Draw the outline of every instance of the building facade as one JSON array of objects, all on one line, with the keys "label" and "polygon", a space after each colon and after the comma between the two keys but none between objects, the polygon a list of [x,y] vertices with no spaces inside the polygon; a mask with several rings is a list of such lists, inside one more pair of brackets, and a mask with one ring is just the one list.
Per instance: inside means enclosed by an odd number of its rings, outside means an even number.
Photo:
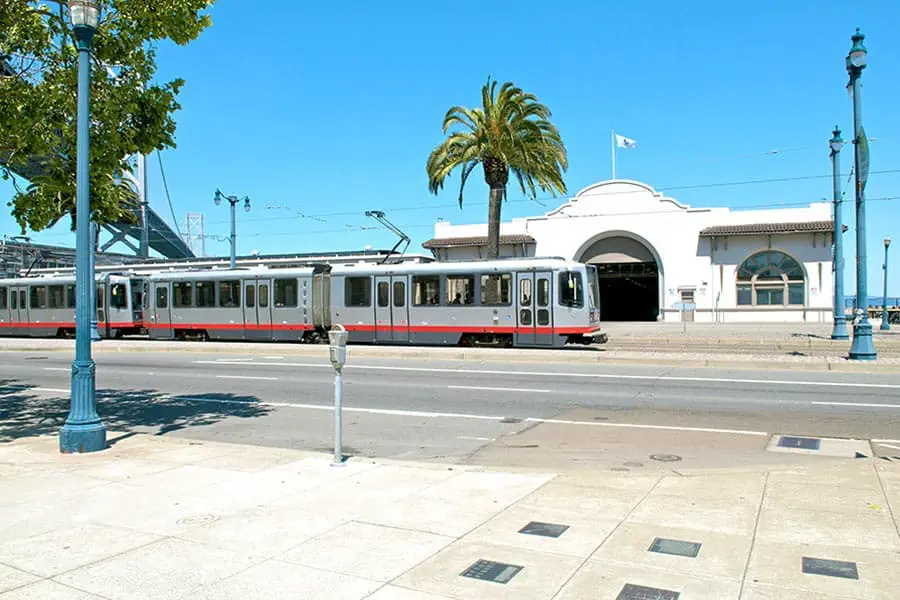
[{"label": "building facade", "polygon": [[[727,208],[694,208],[680,203],[637,181],[614,180],[597,183],[584,189],[560,207],[541,216],[520,218],[501,224],[501,256],[556,256],[596,265],[600,277],[601,319],[608,321],[694,321],[727,323],[740,322],[832,322],[833,296],[832,246],[833,226],[830,203],[813,203],[806,207],[765,210],[731,210]],[[456,225],[443,221],[435,224],[434,238],[423,244],[440,260],[459,260],[485,257],[487,225]]]}]

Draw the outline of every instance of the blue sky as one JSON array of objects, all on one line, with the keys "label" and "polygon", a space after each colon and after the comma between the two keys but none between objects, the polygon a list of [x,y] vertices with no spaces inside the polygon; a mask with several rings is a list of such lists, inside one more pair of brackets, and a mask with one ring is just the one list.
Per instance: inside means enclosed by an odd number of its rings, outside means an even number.
[{"label": "blue sky", "polygon": [[[485,222],[487,189],[478,177],[468,190],[463,211],[456,206],[457,176],[437,198],[428,193],[424,164],[429,152],[441,139],[440,123],[452,104],[476,105],[486,76],[513,81],[549,105],[569,151],[570,166],[565,180],[570,193],[610,176],[610,128],[638,141],[638,149],[619,152],[618,176],[643,181],[693,206],[765,207],[802,204],[832,197],[827,141],[836,123],[849,139],[852,125],[844,62],[855,26],[862,27],[870,53],[864,77],[863,108],[867,134],[872,137],[868,219],[870,294],[881,293],[882,238],[890,233],[900,249],[900,198],[900,172],[900,121],[895,110],[900,92],[900,36],[896,35],[900,4],[892,1],[800,0],[788,3],[765,0],[750,5],[717,1],[604,3],[590,2],[517,2],[513,11],[504,3],[457,1],[447,9],[422,1],[303,3],[301,10],[284,10],[285,4],[243,1],[219,2],[211,11],[213,26],[189,47],[161,46],[159,77],[184,77],[176,149],[162,153],[166,175],[180,228],[186,212],[203,212],[207,236],[228,235],[228,209],[211,203],[214,190],[252,197],[252,212],[238,214],[239,253],[257,249],[264,253],[391,247],[396,239],[362,214],[377,208],[413,237],[412,252],[419,252],[438,218],[457,223]],[[540,214],[561,202],[542,196],[540,206],[511,187],[503,218]],[[151,205],[171,222],[155,155],[150,160]],[[50,243],[73,244],[67,223],[32,237]],[[852,202],[844,205],[848,247],[855,244]],[[207,254],[228,254],[228,243],[207,239]],[[900,295],[900,259],[895,259],[890,293]],[[6,212],[0,216],[1,232],[19,233]],[[852,258],[848,259],[847,292],[855,290]],[[841,156],[846,173],[853,161],[847,146]]]}]

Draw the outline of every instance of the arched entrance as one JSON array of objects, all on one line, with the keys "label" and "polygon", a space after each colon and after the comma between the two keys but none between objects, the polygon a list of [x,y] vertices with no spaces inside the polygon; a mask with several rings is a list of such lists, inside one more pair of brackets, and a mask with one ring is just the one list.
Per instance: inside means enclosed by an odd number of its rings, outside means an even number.
[{"label": "arched entrance", "polygon": [[659,314],[661,292],[662,266],[655,251],[647,242],[628,232],[605,233],[602,237],[588,242],[576,256],[576,260],[596,266],[598,271],[600,294],[600,316],[602,321],[657,321]]}]

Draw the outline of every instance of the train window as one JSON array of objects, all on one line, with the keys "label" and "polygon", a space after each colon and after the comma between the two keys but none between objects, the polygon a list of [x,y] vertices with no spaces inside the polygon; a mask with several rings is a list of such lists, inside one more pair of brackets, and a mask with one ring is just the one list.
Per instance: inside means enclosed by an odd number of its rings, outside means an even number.
[{"label": "train window", "polygon": [[178,308],[185,308],[192,307],[192,282],[173,282],[172,286],[173,292],[173,307]]},{"label": "train window", "polygon": [[548,306],[550,299],[550,280],[545,278],[539,278],[537,282],[537,306]]},{"label": "train window", "polygon": [[111,308],[122,309],[126,309],[128,305],[128,301],[127,290],[125,284],[119,283],[111,286],[111,301],[110,299]]},{"label": "train window", "polygon": [[405,282],[401,281],[395,281],[393,284],[393,306],[396,307],[401,308],[405,306]]},{"label": "train window", "polygon": [[75,285],[66,285],[66,307],[71,309],[76,307],[76,289]]},{"label": "train window", "polygon": [[532,298],[532,279],[521,279],[520,282],[520,305],[525,306],[531,306]]},{"label": "train window", "polygon": [[4,287],[0,287],[0,310],[6,310],[8,307],[8,302],[7,289]]},{"label": "train window", "polygon": [[19,309],[23,311],[26,307],[26,294],[24,290],[20,290],[19,293]]},{"label": "train window", "polygon": [[96,292],[95,296],[96,302],[96,306],[98,309],[103,308],[104,288],[98,285],[96,288]]},{"label": "train window", "polygon": [[64,301],[64,286],[60,285],[53,285],[48,287],[48,292],[49,308],[53,309],[58,308],[65,308]]},{"label": "train window", "polygon": [[196,307],[215,307],[215,287],[213,282],[196,282]]},{"label": "train window", "polygon": [[269,305],[269,284],[259,284],[258,297],[258,306],[261,308],[267,308]]},{"label": "train window", "polygon": [[168,306],[168,291],[167,287],[156,287],[156,309],[166,309]]},{"label": "train window", "polygon": [[418,306],[425,305],[440,305],[440,277],[436,275],[424,275],[422,276],[413,276],[413,284],[414,288],[413,299],[413,304]]},{"label": "train window", "polygon": [[528,326],[532,325],[532,313],[531,309],[524,308],[520,310],[520,324],[524,326]]},{"label": "train window", "polygon": [[446,277],[446,294],[445,296],[447,304],[472,304],[474,301],[474,276],[470,275],[454,275]]},{"label": "train window", "polygon": [[30,308],[35,309],[43,309],[47,307],[47,288],[43,286],[32,286],[30,289]]},{"label": "train window", "polygon": [[506,305],[510,304],[511,298],[511,274],[506,273],[500,274],[485,274],[481,276],[481,305]]},{"label": "train window", "polygon": [[248,285],[245,289],[245,306],[248,308],[255,308],[255,294],[256,288],[252,285]]},{"label": "train window", "polygon": [[298,288],[296,279],[276,279],[274,282],[274,301],[276,307],[297,307]]},{"label": "train window", "polygon": [[537,326],[546,326],[550,324],[550,313],[548,309],[542,308],[537,310]]},{"label": "train window", "polygon": [[387,307],[389,304],[389,286],[387,282],[379,282],[377,285],[377,302],[379,307]]},{"label": "train window", "polygon": [[561,306],[578,307],[584,307],[584,298],[582,278],[580,272],[568,271],[559,273],[559,301]]},{"label": "train window", "polygon": [[350,307],[366,307],[371,306],[371,277],[347,277],[345,281],[345,306]]},{"label": "train window", "polygon": [[240,307],[240,281],[221,281],[219,284],[219,307]]}]

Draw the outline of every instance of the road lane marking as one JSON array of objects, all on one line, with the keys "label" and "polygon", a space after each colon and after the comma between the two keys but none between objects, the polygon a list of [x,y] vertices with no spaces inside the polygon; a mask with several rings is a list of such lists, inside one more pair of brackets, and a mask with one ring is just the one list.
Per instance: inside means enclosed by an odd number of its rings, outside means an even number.
[{"label": "road lane marking", "polygon": [[471,441],[481,441],[492,442],[495,438],[482,437],[472,436],[457,436],[457,439]]},{"label": "road lane marking", "polygon": [[474,390],[485,391],[498,391],[521,392],[550,393],[551,390],[544,389],[522,388],[491,387],[475,386],[468,386],[448,385],[448,389]]},{"label": "road lane marking", "polygon": [[217,375],[216,378],[227,379],[255,380],[261,380],[276,381],[279,379],[275,377],[255,376],[229,375]]},{"label": "road lane marking", "polygon": [[880,445],[889,448],[897,450],[900,450],[900,446],[884,443],[877,443]]},{"label": "road lane marking", "polygon": [[534,418],[528,417],[524,421],[551,424],[573,425],[599,427],[644,429],[691,432],[716,433],[757,436],[769,436],[767,432],[744,430],[692,427],[621,423],[599,422],[593,422],[573,420],[553,419]]},{"label": "road lane marking", "polygon": [[870,408],[881,408],[900,409],[900,404],[863,403],[840,402],[832,401],[811,401],[810,403],[814,405],[839,406]]},{"label": "road lane marking", "polygon": [[[887,384],[846,382],[734,378],[640,375],[634,375],[599,373],[584,373],[494,370],[453,369],[347,364],[344,370],[377,370],[407,372],[444,373],[467,375],[503,375],[545,377],[582,378],[671,382],[759,384],[818,387],[842,387],[868,389],[879,389],[900,390],[900,384]],[[260,362],[229,361],[224,358],[214,361],[194,361],[195,364],[209,364],[222,365],[235,364],[251,366],[278,366],[289,367],[332,368],[330,364],[316,363]]]},{"label": "road lane marking", "polygon": [[36,387],[30,388],[22,391],[36,391],[40,392],[61,393],[70,393],[71,390],[67,388],[53,388]]},{"label": "road lane marking", "polygon": [[69,368],[53,367],[44,367],[44,370],[49,371],[71,372],[71,367]]},{"label": "road lane marking", "polygon": [[264,359],[271,360],[282,360],[285,358],[282,356],[263,356]]}]

